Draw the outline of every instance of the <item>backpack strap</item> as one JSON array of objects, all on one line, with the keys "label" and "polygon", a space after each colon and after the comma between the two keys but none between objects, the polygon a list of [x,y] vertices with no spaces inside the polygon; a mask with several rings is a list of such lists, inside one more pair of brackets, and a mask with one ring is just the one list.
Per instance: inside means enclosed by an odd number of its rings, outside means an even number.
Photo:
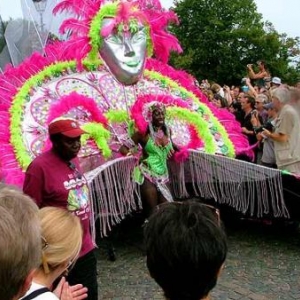
[{"label": "backpack strap", "polygon": [[29,300],[34,299],[38,296],[44,293],[49,292],[51,291],[49,289],[45,287],[46,288],[41,288],[37,290],[34,291],[28,295],[22,298],[22,300]]}]

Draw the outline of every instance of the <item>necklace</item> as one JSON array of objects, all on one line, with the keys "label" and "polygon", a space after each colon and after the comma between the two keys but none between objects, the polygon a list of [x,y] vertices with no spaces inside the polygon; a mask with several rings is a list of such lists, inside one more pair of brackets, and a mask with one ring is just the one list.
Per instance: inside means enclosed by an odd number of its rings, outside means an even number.
[{"label": "necklace", "polygon": [[158,129],[157,131],[153,131],[153,136],[155,140],[158,139],[162,139],[164,137],[164,133],[162,129]]},{"label": "necklace", "polygon": [[[166,136],[164,131],[160,128],[156,128],[156,126],[154,130],[154,126],[150,123],[149,125],[150,135],[154,142],[157,146],[165,146],[165,145],[168,139],[168,135]],[[164,141],[165,139],[166,141]],[[156,129],[158,130],[155,130]]]}]

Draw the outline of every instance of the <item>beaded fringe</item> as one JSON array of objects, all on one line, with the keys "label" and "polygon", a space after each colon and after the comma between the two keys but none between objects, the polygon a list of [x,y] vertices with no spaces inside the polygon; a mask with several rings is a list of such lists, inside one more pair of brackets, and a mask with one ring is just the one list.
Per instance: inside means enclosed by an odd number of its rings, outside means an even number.
[{"label": "beaded fringe", "polygon": [[[246,213],[260,218],[266,215],[289,218],[289,214],[284,201],[281,171],[226,157],[207,154],[198,151],[190,150],[189,159],[183,163],[170,163],[169,168],[171,189],[176,198],[187,198],[189,195],[185,184],[190,183],[196,196],[208,199],[212,199],[221,204],[226,204],[245,214]],[[95,220],[100,219],[100,233],[102,237],[107,236],[112,227],[122,221],[126,215],[142,207],[139,187],[132,178],[133,170],[139,161],[134,157],[122,157],[106,163],[86,174],[91,194],[92,224],[92,234],[94,239],[96,235]]]},{"label": "beaded fringe", "polygon": [[191,181],[195,195],[208,199],[213,199],[219,203],[225,203],[243,213],[250,213],[251,216],[261,217],[268,214],[277,217],[289,218],[289,213],[284,202],[282,180],[281,174],[280,170],[273,169],[242,161],[221,156],[211,155],[191,150],[188,162],[186,162],[185,171],[189,176],[185,175],[187,181]]},{"label": "beaded fringe", "polygon": [[91,171],[85,174],[89,185],[90,193],[92,199],[91,204],[92,214],[92,235],[95,242],[95,237],[96,235],[95,222],[98,218],[100,222],[100,231],[101,237],[107,236],[112,227],[122,221],[126,215],[142,207],[138,186],[133,180],[132,175],[134,167],[137,165],[137,158],[130,156],[132,157],[123,157],[110,161]]}]

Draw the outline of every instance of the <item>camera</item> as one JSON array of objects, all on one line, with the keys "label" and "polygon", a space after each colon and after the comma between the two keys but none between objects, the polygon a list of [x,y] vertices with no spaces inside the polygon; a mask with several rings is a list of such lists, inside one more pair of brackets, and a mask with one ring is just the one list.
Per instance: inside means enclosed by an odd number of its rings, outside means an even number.
[{"label": "camera", "polygon": [[250,116],[254,116],[257,117],[258,113],[257,110],[252,110],[250,114],[252,115]]},{"label": "camera", "polygon": [[248,92],[249,91],[249,87],[248,86],[244,84],[241,88],[242,92]]},{"label": "camera", "polygon": [[266,122],[264,125],[256,127],[253,128],[255,134],[257,134],[264,131],[265,130],[271,131],[272,132],[274,127],[272,123],[270,122]]}]

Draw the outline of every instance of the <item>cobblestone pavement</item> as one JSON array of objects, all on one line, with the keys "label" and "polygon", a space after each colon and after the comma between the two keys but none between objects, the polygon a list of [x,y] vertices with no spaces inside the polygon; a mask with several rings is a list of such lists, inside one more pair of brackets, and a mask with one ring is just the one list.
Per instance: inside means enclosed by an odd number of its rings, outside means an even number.
[{"label": "cobblestone pavement", "polygon": [[[225,224],[229,242],[229,251],[225,268],[217,285],[212,294],[212,299],[239,299],[244,300],[249,299],[253,300],[276,299],[300,299],[300,261],[299,250],[300,244],[299,240],[300,232],[294,228],[252,221],[236,221]],[[101,299],[164,299],[160,289],[148,274],[145,262],[143,247],[141,223],[133,218],[121,225],[113,235],[112,239],[118,259],[113,263],[107,259],[104,240],[99,242],[98,259],[100,294]]]}]

